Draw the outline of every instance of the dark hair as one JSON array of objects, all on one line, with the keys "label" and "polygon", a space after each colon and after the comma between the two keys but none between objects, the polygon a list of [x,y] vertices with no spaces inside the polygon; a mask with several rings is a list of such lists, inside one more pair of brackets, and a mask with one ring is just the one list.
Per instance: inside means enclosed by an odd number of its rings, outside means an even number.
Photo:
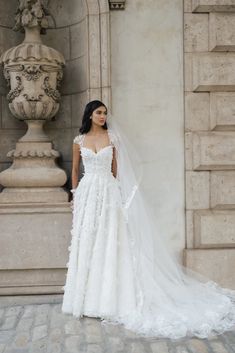
[{"label": "dark hair", "polygon": [[[92,119],[90,119],[91,114],[92,116],[93,111],[102,106],[104,106],[106,109],[107,112],[107,108],[105,104],[98,100],[93,100],[86,105],[83,116],[82,121],[82,125],[79,130],[81,134],[89,132],[90,129],[92,124]],[[103,126],[102,124],[102,128],[107,130],[107,123],[105,122]]]}]

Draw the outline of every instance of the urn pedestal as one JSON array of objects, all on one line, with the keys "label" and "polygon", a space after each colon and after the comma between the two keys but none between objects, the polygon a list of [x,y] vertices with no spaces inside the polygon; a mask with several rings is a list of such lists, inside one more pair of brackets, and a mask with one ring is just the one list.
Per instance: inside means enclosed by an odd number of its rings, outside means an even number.
[{"label": "urn pedestal", "polygon": [[[0,59],[10,91],[7,96],[10,110],[16,118],[24,121],[29,126],[26,134],[19,139],[14,149],[8,152],[7,156],[13,159],[12,166],[0,173],[0,182],[4,187],[0,195],[0,295],[46,294],[61,293],[65,280],[65,251],[68,247],[70,239],[70,229],[72,221],[70,203],[68,202],[69,194],[63,187],[67,179],[65,171],[58,166],[56,160],[61,154],[53,148],[53,144],[43,130],[43,125],[54,117],[59,108],[60,96],[59,88],[62,77],[62,70],[65,64],[63,56],[57,51],[42,44],[39,25],[25,28],[25,39],[23,43],[4,52]],[[24,6],[34,6],[39,11],[35,6],[41,6],[39,2],[33,0]]]}]

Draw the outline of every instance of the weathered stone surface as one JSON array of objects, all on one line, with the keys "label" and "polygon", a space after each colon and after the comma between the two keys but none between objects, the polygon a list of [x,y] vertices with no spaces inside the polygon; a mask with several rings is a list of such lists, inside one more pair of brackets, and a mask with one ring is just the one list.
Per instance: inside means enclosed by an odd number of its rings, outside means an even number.
[{"label": "weathered stone surface", "polygon": [[194,246],[194,230],[193,217],[194,211],[190,210],[186,210],[186,248],[193,248]]},{"label": "weathered stone surface", "polygon": [[100,37],[100,20],[98,15],[94,15],[93,17],[92,15],[92,21],[89,21],[89,54],[89,88],[97,88],[101,86],[101,70]]},{"label": "weathered stone surface", "polygon": [[11,150],[15,148],[15,145],[18,139],[24,134],[27,129],[25,125],[25,128],[21,130],[17,129],[4,129],[0,130],[0,161],[3,162],[12,162],[12,158],[8,157],[7,158],[7,153]]},{"label": "weathered stone surface", "polygon": [[63,208],[59,205],[37,206],[29,205],[9,207],[2,207],[0,215],[0,233],[5,235],[1,242],[0,268],[5,270],[10,269],[28,269],[63,268],[66,260],[61,255],[68,256],[64,250],[68,248],[69,232],[71,224],[71,210],[68,203],[65,203]]},{"label": "weathered stone surface", "polygon": [[235,7],[234,0],[192,0],[192,11],[195,12],[227,12],[225,11],[232,12],[230,11],[234,12],[235,11]]},{"label": "weathered stone surface", "polygon": [[48,29],[47,34],[43,37],[43,41],[46,46],[52,47],[62,53],[66,61],[70,59],[70,42],[69,33],[69,29],[68,27],[66,28],[65,28]]},{"label": "weathered stone surface", "polygon": [[67,62],[66,67],[64,73],[64,77],[63,84],[61,88],[62,94],[71,94],[78,93],[87,89],[88,87],[88,59],[86,55],[83,56],[78,58]]},{"label": "weathered stone surface", "polygon": [[191,89],[194,91],[235,91],[235,53],[198,53],[193,55],[192,60],[192,84]]},{"label": "weathered stone surface", "polygon": [[85,1],[83,0],[71,0],[67,2],[66,2],[62,0],[56,0],[58,1],[54,1],[50,2],[50,6],[49,9],[53,15],[53,16],[56,20],[56,27],[66,27],[79,22],[87,15],[87,6]]},{"label": "weathered stone surface", "polygon": [[62,128],[60,129],[70,128],[71,126],[72,113],[71,108],[71,95],[61,96],[61,101],[59,110],[55,116],[52,120],[53,121],[48,121],[45,125],[45,130],[48,129],[55,129]]},{"label": "weathered stone surface", "polygon": [[54,130],[45,127],[45,130],[48,136],[49,136],[53,143],[54,149],[59,150],[61,153],[61,157],[57,159],[59,164],[61,160],[65,161],[69,161],[71,160],[72,152],[72,135],[73,131],[69,129],[52,129]]},{"label": "weathered stone surface", "polygon": [[235,272],[233,271],[235,260],[235,249],[231,249],[225,248],[227,249],[184,249],[184,261],[185,265],[215,281],[219,284],[223,286],[228,288],[235,289]]},{"label": "weathered stone surface", "polygon": [[190,349],[192,353],[208,353],[208,349],[207,346],[203,340],[195,338],[191,339],[187,344],[187,345]]},{"label": "weathered stone surface", "polygon": [[235,212],[228,210],[224,211],[214,210],[202,210],[200,211],[195,211],[194,214],[195,243],[195,247],[200,248],[204,248],[235,247]]},{"label": "weathered stone surface", "polygon": [[235,134],[231,132],[211,132],[207,133],[201,132],[193,133],[193,166],[194,170],[218,170],[235,169]]},{"label": "weathered stone surface", "polygon": [[199,93],[201,94],[190,92],[186,92],[185,97],[185,130],[188,131],[209,130],[210,128],[210,98],[209,93]]},{"label": "weathered stone surface", "polygon": [[[8,49],[19,44],[24,39],[24,35],[21,33],[12,31],[12,29],[10,28],[0,27],[0,55],[6,51]],[[0,17],[2,15],[2,11],[1,13]],[[5,7],[5,6],[6,5],[2,6]]]},{"label": "weathered stone surface", "polygon": [[189,132],[185,133],[185,164],[186,170],[192,170],[193,168],[193,134],[192,132]]},{"label": "weathered stone surface", "polygon": [[8,103],[8,102],[5,96],[2,96],[1,99],[1,103],[2,110],[1,108],[2,122],[2,128],[5,129],[9,129],[9,128],[26,130],[26,126],[27,126],[25,122],[21,121],[15,117],[14,117],[9,108]]},{"label": "weathered stone surface", "polygon": [[184,3],[184,11],[185,13],[190,12],[188,13],[192,12],[192,7],[191,0],[185,0]]},{"label": "weathered stone surface", "polygon": [[211,193],[210,191],[211,199],[211,207],[216,208],[235,208],[235,171],[216,171],[212,172],[211,173]]},{"label": "weathered stone surface", "polygon": [[74,59],[82,56],[88,53],[88,44],[87,40],[88,34],[88,21],[87,16],[86,18],[77,24],[71,27],[70,32],[71,30],[71,59]]},{"label": "weathered stone surface", "polygon": [[187,209],[205,209],[209,208],[209,172],[194,172],[190,171],[186,172],[186,205]]},{"label": "weathered stone surface", "polygon": [[206,14],[189,14],[189,13],[184,15],[184,48],[185,52],[193,52],[208,51],[208,15]]},{"label": "weathered stone surface", "polygon": [[209,18],[209,29],[210,33],[209,40],[209,51],[235,51],[235,13],[210,13]]},{"label": "weathered stone surface", "polygon": [[73,128],[82,126],[81,125],[82,119],[85,107],[89,100],[87,91],[84,92],[75,94],[72,95],[72,126]]},{"label": "weathered stone surface", "polygon": [[11,28],[14,24],[14,16],[16,8],[17,8],[18,2],[17,0],[13,0],[9,1],[1,0],[0,3],[1,12],[0,13],[0,25]]},{"label": "weathered stone surface", "polygon": [[215,92],[210,94],[210,128],[216,130],[234,130],[235,128],[235,93],[231,92]]}]

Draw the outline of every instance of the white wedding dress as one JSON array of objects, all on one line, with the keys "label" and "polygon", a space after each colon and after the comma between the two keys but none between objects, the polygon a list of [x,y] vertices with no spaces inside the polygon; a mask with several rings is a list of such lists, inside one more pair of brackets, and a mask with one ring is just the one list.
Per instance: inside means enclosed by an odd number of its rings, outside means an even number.
[{"label": "white wedding dress", "polygon": [[196,280],[182,276],[182,280],[177,278],[178,274],[172,270],[172,276],[159,264],[158,268],[154,269],[155,279],[151,277],[149,269],[139,262],[137,265],[132,241],[122,205],[119,181],[114,177],[111,171],[111,166],[113,154],[114,140],[113,134],[108,129],[110,144],[96,153],[90,149],[83,146],[84,135],[75,136],[74,143],[79,143],[85,172],[76,189],[74,196],[72,235],[69,253],[68,267],[62,305],[62,312],[71,314],[78,318],[84,316],[97,317],[102,319],[102,324],[120,324],[142,336],[151,337],[166,337],[174,339],[187,336],[207,337],[211,335],[218,334],[235,327],[235,292],[219,287],[213,282],[202,283]]}]

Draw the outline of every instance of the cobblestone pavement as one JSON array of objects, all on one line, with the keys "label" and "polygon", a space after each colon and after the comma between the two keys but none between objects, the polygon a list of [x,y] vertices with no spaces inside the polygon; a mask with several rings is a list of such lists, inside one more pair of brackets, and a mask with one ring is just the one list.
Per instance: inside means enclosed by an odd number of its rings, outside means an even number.
[{"label": "cobblestone pavement", "polygon": [[125,329],[122,325],[102,325],[99,319],[83,317],[80,321],[71,315],[61,313],[61,303],[44,303],[42,304],[26,304],[5,306],[0,308],[0,353],[86,353],[183,353],[235,353],[235,329],[218,336],[207,339],[183,339],[179,340],[157,339],[149,339],[138,337],[130,331]]}]

